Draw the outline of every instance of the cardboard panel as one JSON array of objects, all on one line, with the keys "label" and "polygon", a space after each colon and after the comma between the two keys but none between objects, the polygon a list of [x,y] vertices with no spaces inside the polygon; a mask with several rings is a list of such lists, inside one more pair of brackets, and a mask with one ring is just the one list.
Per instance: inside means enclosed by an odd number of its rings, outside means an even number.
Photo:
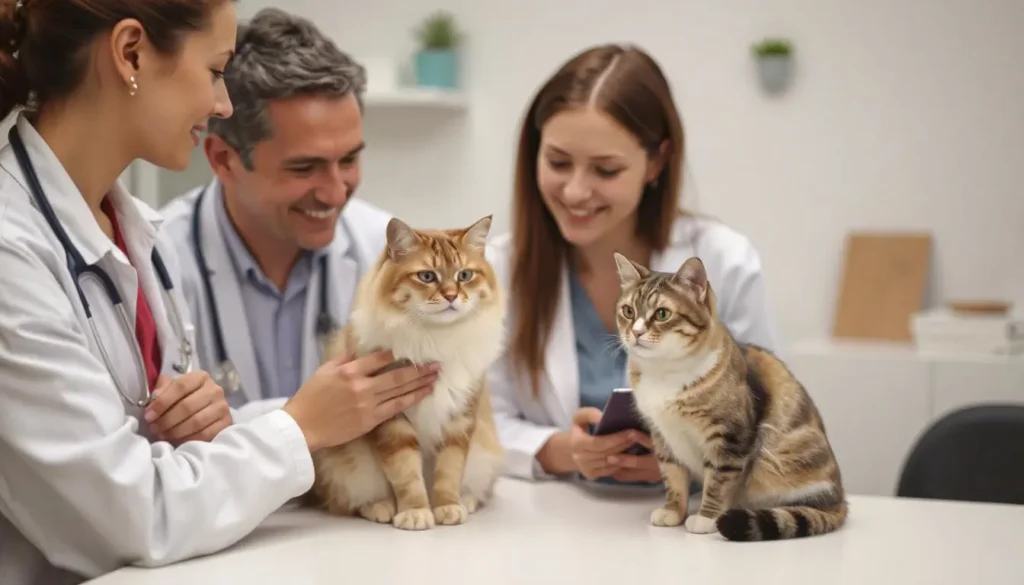
[{"label": "cardboard panel", "polygon": [[835,314],[832,335],[836,338],[868,339],[894,341],[912,341],[911,318],[923,306],[931,257],[932,237],[927,233],[852,233],[847,237],[843,274]]}]

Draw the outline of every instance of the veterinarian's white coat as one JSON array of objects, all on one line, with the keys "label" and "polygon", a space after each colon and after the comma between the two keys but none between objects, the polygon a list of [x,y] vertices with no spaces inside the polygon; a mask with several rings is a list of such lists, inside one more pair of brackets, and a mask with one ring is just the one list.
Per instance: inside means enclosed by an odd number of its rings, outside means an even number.
[{"label": "veterinarian's white coat", "polygon": [[[59,242],[32,201],[26,180],[9,145],[0,150],[0,357],[0,583],[5,585],[70,584],[129,565],[158,566],[224,549],[248,534],[272,512],[313,485],[313,464],[301,430],[281,409],[222,431],[213,442],[190,442],[178,448],[149,438],[140,408],[127,407],[102,359]],[[176,251],[155,232],[160,216],[117,186],[110,192],[135,267],[101,230],[78,189],[46,143],[24,118],[17,123],[43,188],[67,234],[86,260],[106,270],[120,291],[132,323],[140,285],[153,312],[164,357],[162,372],[176,378],[172,368],[179,345],[150,256],[157,246],[176,285],[180,282]],[[115,372],[131,397],[145,395],[122,323],[103,294],[85,278],[81,279]],[[171,292],[184,308],[179,285]]]},{"label": "veterinarian's white coat", "polygon": [[[491,371],[490,379],[500,439],[507,452],[505,474],[530,479],[548,478],[536,461],[536,454],[554,433],[570,428],[572,417],[579,406],[578,368],[572,319],[568,274],[564,269],[549,343],[545,349],[545,369],[537,398],[531,393],[527,374],[512,371],[506,354]],[[719,317],[739,341],[756,344],[777,352],[779,344],[762,280],[760,255],[748,239],[725,225],[714,221],[682,216],[676,220],[669,247],[653,258],[651,269],[673,273],[690,257],[699,256],[705,265],[711,285],[717,296]],[[488,255],[510,297],[511,261],[512,242],[507,234],[491,242]],[[514,323],[514,306],[510,299],[510,309],[506,330],[509,337]]]}]

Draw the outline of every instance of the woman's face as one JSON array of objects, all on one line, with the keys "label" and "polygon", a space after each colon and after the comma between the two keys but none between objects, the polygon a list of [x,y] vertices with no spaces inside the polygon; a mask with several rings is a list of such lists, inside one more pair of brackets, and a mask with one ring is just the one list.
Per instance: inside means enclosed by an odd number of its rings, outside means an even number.
[{"label": "woman's face", "polygon": [[190,161],[191,150],[199,145],[208,120],[212,116],[229,117],[233,111],[222,76],[235,47],[237,24],[234,3],[229,0],[220,3],[212,10],[209,26],[186,36],[179,53],[171,57],[158,57],[159,62],[141,70],[136,77],[138,88],[131,102],[137,128],[143,129],[139,147],[140,157],[158,166],[177,171],[186,169]]},{"label": "woman's face", "polygon": [[551,117],[543,127],[538,159],[538,187],[564,238],[574,246],[585,246],[600,240],[627,222],[632,223],[643,192],[644,185],[657,176],[657,169],[634,136],[610,116],[594,108],[578,108],[563,111]]}]

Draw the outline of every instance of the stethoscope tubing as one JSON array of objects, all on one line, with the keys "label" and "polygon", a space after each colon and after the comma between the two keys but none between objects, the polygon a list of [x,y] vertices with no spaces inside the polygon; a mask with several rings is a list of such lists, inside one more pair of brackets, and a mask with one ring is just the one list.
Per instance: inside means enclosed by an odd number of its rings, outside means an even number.
[{"label": "stethoscope tubing", "polygon": [[[204,295],[209,308],[210,322],[216,361],[220,370],[219,375],[226,379],[220,384],[233,387],[241,382],[237,378],[237,370],[228,355],[216,298],[211,281],[211,274],[205,254],[201,229],[201,206],[210,186],[201,189],[193,204],[190,230],[191,234],[193,253],[196,261]],[[329,284],[328,257],[325,253],[319,259],[320,280],[318,295],[318,310],[316,322],[317,337],[322,340],[329,336],[338,326],[328,310]],[[233,391],[238,388],[228,388]],[[228,381],[233,376],[234,380]]]},{"label": "stethoscope tubing", "polygon": [[[95,338],[105,365],[122,397],[127,403],[141,408],[147,406],[151,399],[148,389],[141,349],[131,334],[133,329],[123,302],[123,298],[112,278],[100,266],[86,264],[81,254],[71,241],[46,196],[16,125],[9,131],[9,141],[29,186],[31,194],[46,222],[59,241],[65,252],[68,268],[91,330]],[[130,398],[111,365],[112,361],[93,318],[91,307],[79,280],[84,276],[91,276],[98,281],[120,318],[122,330],[132,349],[140,386],[145,394],[143,398],[138,400]],[[175,370],[182,374],[192,369],[192,349],[182,317],[173,295],[173,282],[158,250],[154,245],[151,257],[155,270],[168,299],[179,337],[180,349],[178,362],[174,364]]]}]

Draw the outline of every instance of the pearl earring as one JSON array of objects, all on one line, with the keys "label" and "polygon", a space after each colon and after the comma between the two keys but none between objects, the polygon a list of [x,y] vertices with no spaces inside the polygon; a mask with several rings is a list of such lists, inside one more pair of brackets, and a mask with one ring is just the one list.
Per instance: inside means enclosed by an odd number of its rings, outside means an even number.
[{"label": "pearl earring", "polygon": [[134,97],[138,89],[138,86],[134,75],[132,75],[129,80],[130,82],[130,86],[129,95]]}]

